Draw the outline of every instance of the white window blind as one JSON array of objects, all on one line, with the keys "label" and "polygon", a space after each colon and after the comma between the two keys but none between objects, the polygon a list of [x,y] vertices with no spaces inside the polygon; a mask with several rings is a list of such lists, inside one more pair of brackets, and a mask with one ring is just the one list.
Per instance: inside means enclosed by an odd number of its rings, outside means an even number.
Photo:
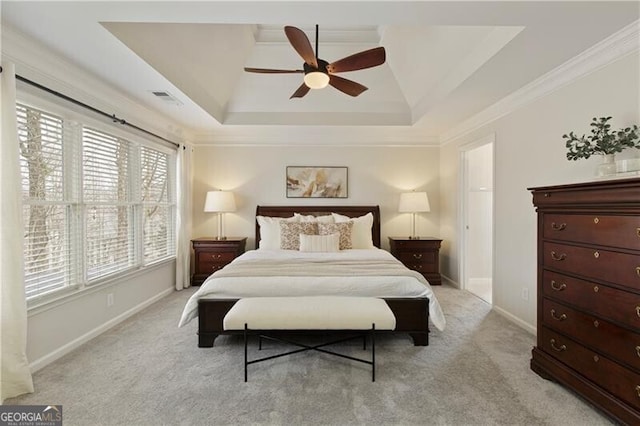
[{"label": "white window blind", "polygon": [[24,231],[24,259],[26,296],[30,298],[77,285],[75,263],[71,249],[73,239],[77,237],[77,227],[72,219],[72,201],[65,195],[70,193],[66,187],[70,183],[65,180],[65,173],[70,175],[71,171],[66,169],[65,154],[63,147],[64,123],[61,118],[43,111],[18,104],[17,113],[18,138],[20,146],[20,160]]},{"label": "white window blind", "polygon": [[143,206],[144,260],[149,263],[165,258],[175,253],[175,223],[172,205],[174,191],[169,176],[173,175],[168,154],[148,147],[141,147],[141,195]]},{"label": "white window blind", "polygon": [[27,105],[17,104],[24,220],[25,286],[28,302],[63,291],[101,283],[105,278],[137,269],[146,265],[175,256],[175,153],[139,139],[133,141],[97,126],[84,125]]}]

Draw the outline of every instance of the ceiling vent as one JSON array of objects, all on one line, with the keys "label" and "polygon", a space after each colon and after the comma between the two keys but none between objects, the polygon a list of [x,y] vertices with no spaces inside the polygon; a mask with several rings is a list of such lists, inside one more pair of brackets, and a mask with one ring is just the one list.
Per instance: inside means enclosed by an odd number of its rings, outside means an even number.
[{"label": "ceiling vent", "polygon": [[178,100],[175,96],[166,91],[151,91],[152,94],[157,98],[169,104],[180,106],[184,105],[183,104],[182,102]]}]

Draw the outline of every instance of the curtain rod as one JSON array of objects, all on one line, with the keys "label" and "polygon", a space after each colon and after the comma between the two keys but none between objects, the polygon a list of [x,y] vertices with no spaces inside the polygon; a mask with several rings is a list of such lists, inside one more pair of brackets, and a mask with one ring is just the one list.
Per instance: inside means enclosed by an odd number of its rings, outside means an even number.
[{"label": "curtain rod", "polygon": [[[114,114],[109,114],[75,99],[49,88],[26,78],[16,74],[16,79],[51,94],[61,98],[67,101],[110,119],[114,122],[127,126],[151,136],[171,144],[177,147],[181,145],[147,130],[130,123],[123,119],[119,118]],[[2,67],[0,67],[0,74],[2,71]]]}]

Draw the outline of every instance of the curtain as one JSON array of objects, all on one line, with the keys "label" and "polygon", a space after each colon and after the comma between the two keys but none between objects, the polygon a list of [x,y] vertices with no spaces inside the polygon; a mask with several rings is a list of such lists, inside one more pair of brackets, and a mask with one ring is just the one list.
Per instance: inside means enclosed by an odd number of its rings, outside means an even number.
[{"label": "curtain", "polygon": [[13,64],[4,62],[0,76],[1,122],[0,161],[0,232],[0,391],[0,401],[26,393],[34,392],[33,383],[26,355],[27,333],[27,312],[24,282],[23,260],[21,256],[16,254],[23,252],[23,229],[19,160],[19,147],[17,134],[15,68]]},{"label": "curtain", "polygon": [[177,168],[177,215],[176,230],[177,234],[176,241],[176,290],[181,290],[190,286],[190,254],[191,250],[190,245],[192,219],[191,221],[192,203],[192,156],[193,148],[188,145],[183,145],[178,149]]}]

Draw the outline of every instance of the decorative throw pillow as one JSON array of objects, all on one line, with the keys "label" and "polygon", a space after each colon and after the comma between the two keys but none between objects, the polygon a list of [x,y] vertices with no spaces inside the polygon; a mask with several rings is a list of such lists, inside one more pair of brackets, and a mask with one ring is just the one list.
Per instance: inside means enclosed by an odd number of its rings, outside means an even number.
[{"label": "decorative throw pillow", "polygon": [[280,221],[280,248],[287,250],[299,250],[300,246],[300,234],[313,235],[318,235],[318,224],[314,222],[290,222]]},{"label": "decorative throw pillow", "polygon": [[313,215],[303,215],[298,213],[294,213],[294,217],[296,217],[298,222],[307,222],[330,223],[335,223],[334,217],[330,214],[317,216]]},{"label": "decorative throw pillow", "polygon": [[325,235],[309,235],[301,234],[299,235],[300,241],[300,251],[305,252],[335,252],[339,251],[340,234],[338,232],[333,234]]},{"label": "decorative throw pillow", "polygon": [[340,223],[353,222],[352,239],[352,248],[357,249],[370,249],[374,248],[372,237],[372,233],[373,217],[372,213],[368,213],[365,215],[355,218],[353,218],[335,213],[332,213],[336,223]]},{"label": "decorative throw pillow", "polygon": [[352,249],[352,232],[353,222],[344,222],[342,223],[331,223],[327,224],[323,223],[318,223],[318,231],[319,235],[328,235],[336,233],[339,233],[340,237],[339,244],[339,250]]},{"label": "decorative throw pillow", "polygon": [[280,249],[281,242],[280,235],[280,222],[297,222],[297,218],[294,216],[287,218],[262,216],[257,216],[256,218],[260,228],[260,235],[259,248],[270,249]]}]

